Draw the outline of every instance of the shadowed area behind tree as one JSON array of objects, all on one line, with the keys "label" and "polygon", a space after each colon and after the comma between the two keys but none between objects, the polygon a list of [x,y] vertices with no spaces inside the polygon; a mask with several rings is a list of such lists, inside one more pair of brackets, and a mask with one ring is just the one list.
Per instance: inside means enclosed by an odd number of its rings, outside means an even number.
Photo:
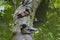
[{"label": "shadowed area behind tree", "polygon": [[40,4],[38,6],[35,13],[35,18],[39,19],[38,20],[38,22],[33,22],[34,27],[39,27],[39,26],[47,21],[46,14],[46,13],[48,9],[50,0],[49,2],[49,0],[45,1],[47,0],[42,0]]}]

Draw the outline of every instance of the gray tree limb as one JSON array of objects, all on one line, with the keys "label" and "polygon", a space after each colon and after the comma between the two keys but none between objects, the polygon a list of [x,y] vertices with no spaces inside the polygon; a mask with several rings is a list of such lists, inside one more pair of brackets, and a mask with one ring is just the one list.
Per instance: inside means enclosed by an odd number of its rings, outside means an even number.
[{"label": "gray tree limb", "polygon": [[[20,31],[21,25],[22,23],[23,25],[23,23],[28,25],[29,27],[26,28],[31,28],[33,25],[33,20],[35,13],[36,10],[38,6],[41,1],[39,0],[32,0],[34,1],[30,4],[27,4],[25,7],[25,4],[23,8],[23,4],[22,6],[21,4],[15,12],[13,17],[14,21],[14,25],[15,23],[13,30],[14,33],[16,33],[16,35],[14,35],[12,40],[33,40],[32,36],[30,35],[32,34],[24,34],[26,35],[21,34],[21,29]],[[22,19],[17,19],[17,16],[16,16],[19,11],[19,13],[23,12],[26,7],[30,7],[31,9],[30,10],[32,9],[34,11],[30,11],[30,14],[29,16],[21,18]],[[32,17],[30,21],[30,16],[32,16]],[[16,1],[14,2],[14,0],[13,0],[14,3],[15,5]],[[26,0],[26,1],[27,1],[28,0]],[[30,2],[30,1],[29,0],[29,2]],[[32,21],[31,22],[31,20],[32,20]]]}]

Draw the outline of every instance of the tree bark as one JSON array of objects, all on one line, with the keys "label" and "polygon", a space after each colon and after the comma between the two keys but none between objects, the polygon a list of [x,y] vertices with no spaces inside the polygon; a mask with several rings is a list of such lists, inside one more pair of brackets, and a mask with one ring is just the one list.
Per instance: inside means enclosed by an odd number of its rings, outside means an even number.
[{"label": "tree bark", "polygon": [[[15,11],[14,15],[14,20],[15,24],[14,22],[15,25],[13,29],[13,34],[14,32],[13,39],[11,40],[33,40],[32,36],[30,35],[32,34],[24,34],[26,35],[22,34],[21,35],[20,26],[22,23],[23,22],[24,24],[24,20],[26,24],[28,24],[28,26],[33,26],[33,20],[35,12],[37,8],[41,1],[39,0],[33,0],[31,9],[34,10],[30,12],[31,18],[31,19],[30,21],[30,17],[25,17],[21,19],[16,19],[17,15],[16,17],[15,15],[19,10],[22,11],[20,9],[24,10],[23,9],[23,7],[19,6],[19,8]],[[29,6],[31,6],[30,4]],[[17,23],[17,21],[18,21],[18,22]],[[29,23],[27,23],[27,22],[28,22]]]},{"label": "tree bark", "polygon": [[[35,16],[36,13],[34,12],[36,11],[38,7],[41,2],[41,0],[33,0],[33,5],[32,3],[33,6],[32,7],[33,11],[31,13],[31,24],[30,25],[32,26],[36,24],[33,24],[33,23]],[[38,15],[37,14],[37,16],[38,16]]]},{"label": "tree bark", "polygon": [[38,21],[37,22],[33,22],[34,27],[38,28],[39,27],[47,21],[47,17],[46,16],[49,5],[49,2],[51,1],[47,0],[41,0],[41,1],[38,6],[36,10],[35,9],[35,14],[34,18],[37,18]]}]

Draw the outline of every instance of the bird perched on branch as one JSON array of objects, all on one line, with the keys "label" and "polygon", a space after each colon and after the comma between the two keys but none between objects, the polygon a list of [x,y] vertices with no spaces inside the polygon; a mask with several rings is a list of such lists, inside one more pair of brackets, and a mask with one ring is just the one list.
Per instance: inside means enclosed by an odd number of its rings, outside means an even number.
[{"label": "bird perched on branch", "polygon": [[[24,0],[22,3],[21,7],[20,5],[19,7],[16,11],[14,15],[14,20],[15,24],[18,24],[14,26],[18,27],[22,26],[21,31],[26,33],[30,33],[36,31],[36,29],[31,26],[30,25],[30,8],[32,5],[31,6],[32,0]],[[23,6],[22,7],[22,5],[23,5]],[[26,5],[26,6],[25,7],[25,5]],[[27,28],[27,29],[26,30],[26,28]]]},{"label": "bird perched on branch", "polygon": [[[32,27],[28,27],[28,25],[24,24],[22,25],[21,32],[22,34],[30,34],[34,32],[36,32],[39,31],[36,29]],[[28,27],[28,28],[27,28]]]},{"label": "bird perched on branch", "polygon": [[30,13],[28,8],[25,9],[25,10],[17,15],[18,17],[16,18],[21,18],[29,15]]}]

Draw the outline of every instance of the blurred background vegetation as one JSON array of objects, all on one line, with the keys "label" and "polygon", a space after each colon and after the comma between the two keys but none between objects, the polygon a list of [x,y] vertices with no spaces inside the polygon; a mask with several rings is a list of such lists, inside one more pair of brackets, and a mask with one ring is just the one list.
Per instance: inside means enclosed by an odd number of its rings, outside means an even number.
[{"label": "blurred background vegetation", "polygon": [[[39,24],[39,27],[38,30],[39,30],[39,33],[34,33],[33,37],[34,37],[34,40],[60,40],[60,0],[50,0],[48,1],[48,0],[45,0],[45,1],[43,0],[44,1],[43,4],[41,3],[41,5],[39,6],[41,8],[41,10],[39,10],[40,11],[42,10],[42,11],[39,16],[38,19],[40,19],[40,21],[39,22],[40,24]],[[0,0],[0,40],[11,40],[11,35],[13,34],[11,32],[10,30],[11,30],[13,24],[13,18],[12,16],[14,12],[14,4],[13,3],[12,0]],[[20,5],[20,3],[22,0],[17,0],[17,5],[16,6],[18,7]],[[48,5],[48,8],[47,9],[46,12],[44,12],[45,9],[44,9],[45,8],[45,5]],[[43,23],[43,21],[41,21],[46,19],[46,22]],[[44,5],[44,7],[42,8],[40,6]],[[42,13],[43,11],[45,14]],[[50,2],[48,3],[48,2]],[[43,15],[41,16],[41,15]],[[44,16],[44,15],[46,15]],[[46,3],[46,4],[45,4]],[[36,16],[37,17],[37,16]],[[40,18],[39,18],[40,17]],[[43,19],[42,19],[43,18]]]}]

